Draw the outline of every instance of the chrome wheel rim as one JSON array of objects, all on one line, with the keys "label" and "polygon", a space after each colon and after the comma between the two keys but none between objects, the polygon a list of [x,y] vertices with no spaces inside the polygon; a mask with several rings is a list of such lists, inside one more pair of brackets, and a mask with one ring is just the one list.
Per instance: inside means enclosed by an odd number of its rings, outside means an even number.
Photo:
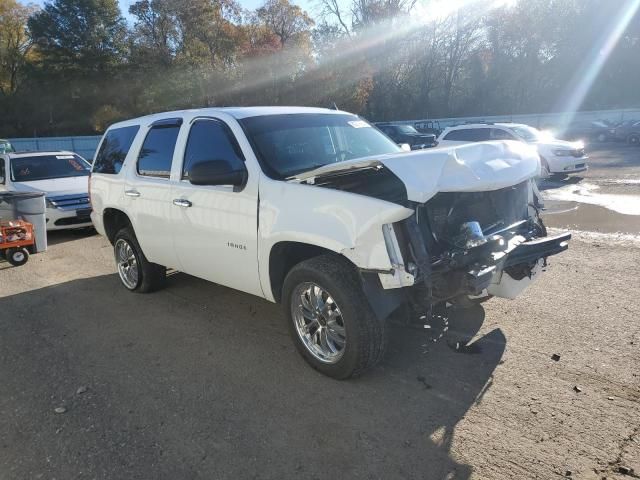
[{"label": "chrome wheel rim", "polygon": [[127,241],[123,239],[118,239],[114,247],[118,272],[122,282],[128,289],[132,290],[136,288],[138,284],[138,264],[133,249]]},{"label": "chrome wheel rim", "polygon": [[14,261],[18,262],[22,262],[25,258],[25,254],[22,252],[15,252],[12,257]]},{"label": "chrome wheel rim", "polygon": [[338,362],[343,356],[346,345],[346,332],[342,312],[330,294],[324,289],[316,284],[309,282],[305,282],[296,287],[291,298],[291,308],[294,326],[299,337],[305,347],[315,358],[324,363],[332,364]]}]

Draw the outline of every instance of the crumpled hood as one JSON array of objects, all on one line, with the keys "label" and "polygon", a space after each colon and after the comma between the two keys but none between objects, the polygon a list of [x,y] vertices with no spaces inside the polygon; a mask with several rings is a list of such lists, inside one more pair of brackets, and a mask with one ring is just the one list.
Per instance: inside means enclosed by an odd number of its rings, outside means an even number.
[{"label": "crumpled hood", "polygon": [[12,185],[16,191],[31,192],[43,192],[48,196],[56,196],[82,194],[88,194],[88,176],[77,176],[79,177],[59,178],[26,182],[17,182]]},{"label": "crumpled hood", "polygon": [[408,200],[423,204],[439,192],[466,192],[493,191],[520,183],[540,175],[540,165],[539,156],[535,148],[520,142],[510,141],[474,143],[435,150],[425,150],[372,157],[335,163],[292,177],[292,180],[313,182],[315,178],[336,172],[370,167],[378,165],[387,167],[405,184]]}]

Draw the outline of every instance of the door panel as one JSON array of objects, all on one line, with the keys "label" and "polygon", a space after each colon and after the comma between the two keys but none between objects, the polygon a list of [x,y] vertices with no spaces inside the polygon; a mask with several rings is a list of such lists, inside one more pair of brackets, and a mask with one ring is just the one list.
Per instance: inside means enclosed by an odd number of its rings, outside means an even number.
[{"label": "door panel", "polygon": [[257,200],[254,195],[241,192],[234,192],[232,188],[194,186],[185,181],[174,187],[174,198],[190,202],[191,206],[182,206],[172,205],[172,223],[174,227],[174,239],[181,270],[189,274],[236,289],[257,295],[262,296],[257,261]]},{"label": "door panel", "polygon": [[221,121],[214,119],[199,119],[193,123],[186,145],[182,173],[183,179],[173,185],[173,198],[178,205],[172,203],[173,238],[181,270],[189,274],[236,289],[257,295],[263,296],[259,278],[257,254],[257,202],[258,180],[255,175],[249,175],[247,184],[240,189],[229,186],[194,186],[188,180],[189,168],[201,161],[214,160],[224,160],[244,169],[244,159],[230,129]]},{"label": "door panel", "polygon": [[169,267],[176,268],[178,263],[173,244],[169,219],[172,212],[170,208],[172,199],[171,185],[168,180],[138,177],[133,182],[127,182],[124,189],[125,199],[137,239],[145,255],[149,261]]},{"label": "door panel", "polygon": [[177,139],[182,123],[181,119],[168,119],[151,126],[140,149],[134,171],[130,171],[124,190],[124,198],[137,238],[144,253],[149,261],[169,267],[176,268],[179,263],[173,243],[170,217],[172,213],[172,189],[170,177]]}]

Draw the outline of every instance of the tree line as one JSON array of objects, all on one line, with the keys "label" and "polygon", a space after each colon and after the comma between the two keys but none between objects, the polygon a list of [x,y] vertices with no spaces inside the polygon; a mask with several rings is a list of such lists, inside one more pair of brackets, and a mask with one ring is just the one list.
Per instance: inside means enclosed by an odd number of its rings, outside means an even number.
[{"label": "tree line", "polygon": [[376,121],[450,116],[530,113],[561,111],[566,108],[597,109],[640,106],[640,19],[630,0],[522,0],[459,2],[403,0],[318,0],[313,15],[287,0],[267,0],[257,10],[244,10],[237,0],[139,0],[131,5],[126,20],[116,0],[52,0],[41,8],[11,0],[0,0],[0,137],[97,134],[115,121],[155,112],[183,108],[238,105],[284,105],[337,106]]}]

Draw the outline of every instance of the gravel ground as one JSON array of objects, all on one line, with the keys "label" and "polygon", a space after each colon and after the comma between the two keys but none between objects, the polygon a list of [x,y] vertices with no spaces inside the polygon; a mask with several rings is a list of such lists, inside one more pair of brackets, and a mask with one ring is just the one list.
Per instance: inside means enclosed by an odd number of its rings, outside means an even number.
[{"label": "gravel ground", "polygon": [[[431,344],[421,331],[393,328],[390,349],[383,364],[362,378],[345,382],[332,381],[307,367],[289,340],[279,306],[178,273],[170,277],[168,289],[152,295],[133,295],[122,288],[114,272],[110,246],[102,237],[53,234],[50,249],[19,269],[0,262],[0,479],[211,479],[215,478],[518,479],[538,478],[615,479],[640,478],[640,282],[635,266],[640,265],[639,245],[593,240],[574,240],[569,251],[551,260],[546,276],[515,301],[496,299],[452,322],[453,339],[473,334],[472,347],[457,353],[445,340]],[[620,473],[625,467],[636,471],[630,475]]]}]

